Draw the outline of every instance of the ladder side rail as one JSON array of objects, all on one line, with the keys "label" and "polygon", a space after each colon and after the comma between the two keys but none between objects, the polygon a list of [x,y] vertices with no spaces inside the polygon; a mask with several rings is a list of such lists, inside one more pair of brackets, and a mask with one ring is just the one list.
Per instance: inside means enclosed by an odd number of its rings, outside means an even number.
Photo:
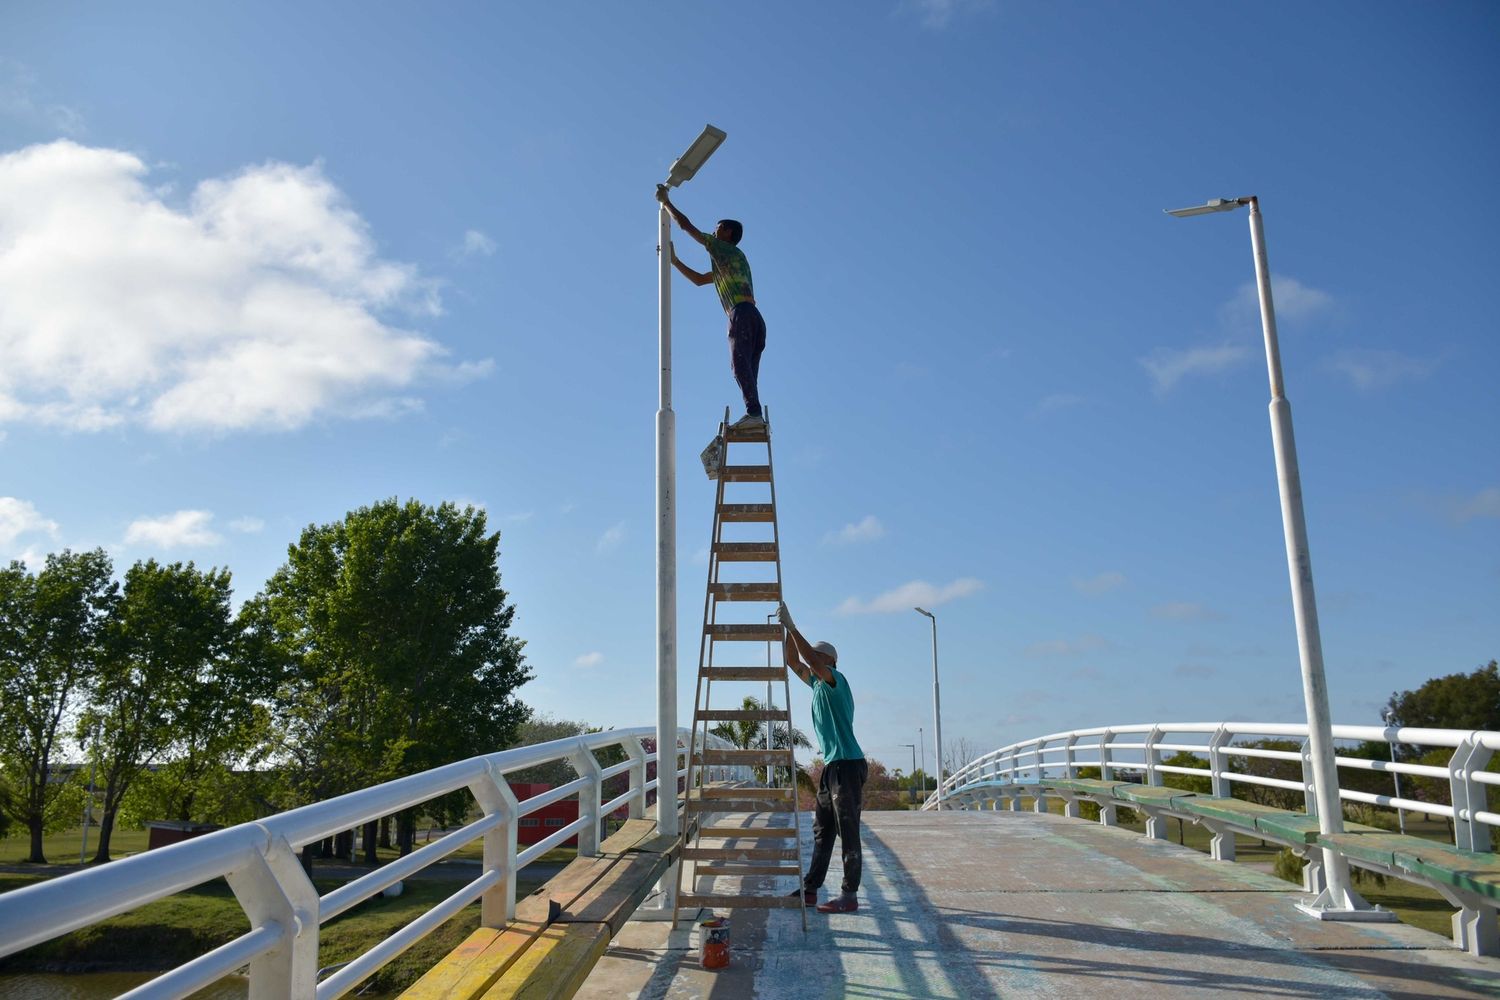
[{"label": "ladder side rail", "polygon": [[[789,763],[787,777],[792,794],[790,815],[797,833],[795,840],[797,849],[798,889],[802,886],[802,874],[805,870],[802,849],[800,810],[798,806],[795,751],[791,707],[789,673],[785,657],[785,639],[783,630],[782,656],[784,699],[786,713],[786,739]],[[769,407],[764,409],[768,478],[770,495],[772,535],[776,553],[775,568],[777,592],[783,604],[785,593],[783,583],[779,528],[779,509],[777,505],[772,436]],[[806,906],[800,906],[802,928],[805,934],[808,928]]]}]

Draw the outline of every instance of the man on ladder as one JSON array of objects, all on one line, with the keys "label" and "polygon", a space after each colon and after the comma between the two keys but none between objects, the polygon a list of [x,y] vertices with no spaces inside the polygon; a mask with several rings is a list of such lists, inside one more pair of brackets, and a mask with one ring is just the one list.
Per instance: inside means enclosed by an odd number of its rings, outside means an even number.
[{"label": "man on ladder", "polygon": [[811,705],[814,729],[825,764],[817,789],[813,828],[814,849],[807,873],[795,894],[802,894],[804,905],[814,905],[828,869],[836,836],[840,842],[843,867],[842,895],[817,906],[819,913],[852,913],[858,910],[857,894],[863,869],[859,827],[863,789],[868,772],[865,756],[853,733],[854,702],[847,680],[837,668],[837,650],[828,642],[809,643],[796,627],[784,602],[779,605],[778,616],[785,629],[785,657],[787,666],[812,688]]},{"label": "man on ladder", "polygon": [[743,226],[735,220],[720,220],[713,235],[701,232],[672,204],[666,185],[657,185],[657,196],[684,232],[704,246],[711,258],[711,271],[706,273],[692,270],[676,256],[674,247],[672,262],[683,275],[699,287],[713,281],[728,318],[728,335],[732,372],[743,396],[747,414],[733,425],[737,429],[759,428],[763,422],[758,390],[758,368],[766,340],[766,326],[755,300],[748,260],[738,246],[743,234]]}]

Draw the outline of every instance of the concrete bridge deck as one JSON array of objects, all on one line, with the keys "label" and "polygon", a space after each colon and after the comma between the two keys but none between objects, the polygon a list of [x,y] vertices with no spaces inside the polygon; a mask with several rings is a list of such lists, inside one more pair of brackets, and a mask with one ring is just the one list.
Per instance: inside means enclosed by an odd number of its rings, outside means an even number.
[{"label": "concrete bridge deck", "polygon": [[[833,916],[811,913],[806,935],[795,911],[740,910],[732,913],[733,957],[730,969],[710,971],[699,968],[696,929],[633,921],[618,935],[578,996],[591,1000],[630,998],[948,998],[1145,996],[1157,998],[1251,995],[1287,998],[1430,998],[1500,997],[1500,961],[1460,953],[1447,938],[1404,925],[1319,922],[1296,911],[1297,887],[1243,865],[1212,860],[1196,851],[1122,830],[1053,815],[1001,812],[875,813],[864,815],[864,882],[859,913]],[[836,854],[828,883],[836,889],[841,872]]]}]

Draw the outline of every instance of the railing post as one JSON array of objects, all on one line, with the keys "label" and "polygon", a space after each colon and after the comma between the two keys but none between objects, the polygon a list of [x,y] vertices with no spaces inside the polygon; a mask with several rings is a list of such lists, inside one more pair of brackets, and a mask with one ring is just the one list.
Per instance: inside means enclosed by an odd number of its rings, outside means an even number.
[{"label": "railing post", "polygon": [[580,858],[596,856],[601,838],[600,832],[604,817],[599,814],[602,801],[602,769],[592,751],[580,740],[578,749],[568,758],[579,776],[590,779],[578,796],[580,817],[587,815],[592,816],[592,822],[579,831],[577,854]]},{"label": "railing post", "polygon": [[1113,732],[1106,728],[1098,735],[1098,745],[1100,764],[1100,778],[1106,781],[1115,780],[1112,771],[1110,753],[1108,746],[1113,740]]},{"label": "railing post", "polygon": [[[1142,744],[1143,760],[1145,771],[1145,785],[1157,787],[1162,786],[1162,777],[1157,767],[1160,762],[1160,752],[1155,745],[1160,742],[1163,732],[1160,727],[1153,725]],[[1145,835],[1149,838],[1163,840],[1168,839],[1167,818],[1158,814],[1155,809],[1141,809],[1145,816]]]},{"label": "railing post", "polygon": [[633,761],[633,765],[629,772],[629,789],[636,793],[629,802],[629,818],[634,819],[645,818],[646,810],[645,802],[646,796],[644,789],[647,783],[647,754],[639,737],[631,737],[623,742],[623,747],[626,753]]},{"label": "railing post", "polygon": [[486,761],[484,778],[469,784],[471,793],[486,815],[497,814],[503,818],[500,825],[486,832],[483,838],[483,871],[500,871],[501,881],[481,896],[481,927],[502,928],[515,917],[517,892],[515,863],[518,843],[519,808],[518,801],[504,776],[493,763]]},{"label": "railing post", "polygon": [[[1077,740],[1076,734],[1070,733],[1066,738],[1063,749],[1063,755],[1064,779],[1070,779],[1075,777],[1074,746]],[[1069,794],[1064,797],[1063,813],[1066,817],[1077,818],[1081,816],[1080,805],[1076,795]]]},{"label": "railing post", "polygon": [[1232,797],[1231,782],[1221,774],[1227,770],[1222,749],[1229,741],[1231,737],[1226,727],[1221,725],[1215,731],[1209,743],[1207,752],[1211,781],[1211,793],[1214,797],[1225,798]]},{"label": "railing post", "polygon": [[1450,800],[1454,813],[1455,845],[1464,850],[1488,852],[1493,849],[1488,825],[1474,818],[1475,812],[1485,810],[1488,804],[1485,786],[1474,779],[1473,774],[1484,769],[1493,754],[1474,734],[1469,734],[1456,747],[1448,765],[1450,788]]},{"label": "railing post", "polygon": [[249,1000],[314,1000],[317,986],[319,926],[319,894],[302,867],[296,853],[284,837],[273,837],[263,825],[267,845],[248,868],[228,873],[225,877],[253,928],[276,922],[284,931],[277,947],[249,963]]}]

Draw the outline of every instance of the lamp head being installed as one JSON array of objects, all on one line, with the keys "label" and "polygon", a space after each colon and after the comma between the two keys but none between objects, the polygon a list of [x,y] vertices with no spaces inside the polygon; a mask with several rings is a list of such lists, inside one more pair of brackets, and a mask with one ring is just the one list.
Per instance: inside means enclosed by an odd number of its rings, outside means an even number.
[{"label": "lamp head being installed", "polygon": [[701,167],[723,142],[726,137],[726,132],[711,125],[707,125],[700,134],[682,155],[671,165],[666,183],[670,187],[676,187],[692,178]]},{"label": "lamp head being installed", "polygon": [[1164,210],[1167,214],[1179,218],[1183,218],[1229,211],[1250,203],[1254,199],[1247,197],[1233,199],[1215,198],[1202,205],[1185,208]]},{"label": "lamp head being installed", "polygon": [[920,607],[915,607],[914,610],[930,619],[935,619],[935,616],[930,612]]}]

